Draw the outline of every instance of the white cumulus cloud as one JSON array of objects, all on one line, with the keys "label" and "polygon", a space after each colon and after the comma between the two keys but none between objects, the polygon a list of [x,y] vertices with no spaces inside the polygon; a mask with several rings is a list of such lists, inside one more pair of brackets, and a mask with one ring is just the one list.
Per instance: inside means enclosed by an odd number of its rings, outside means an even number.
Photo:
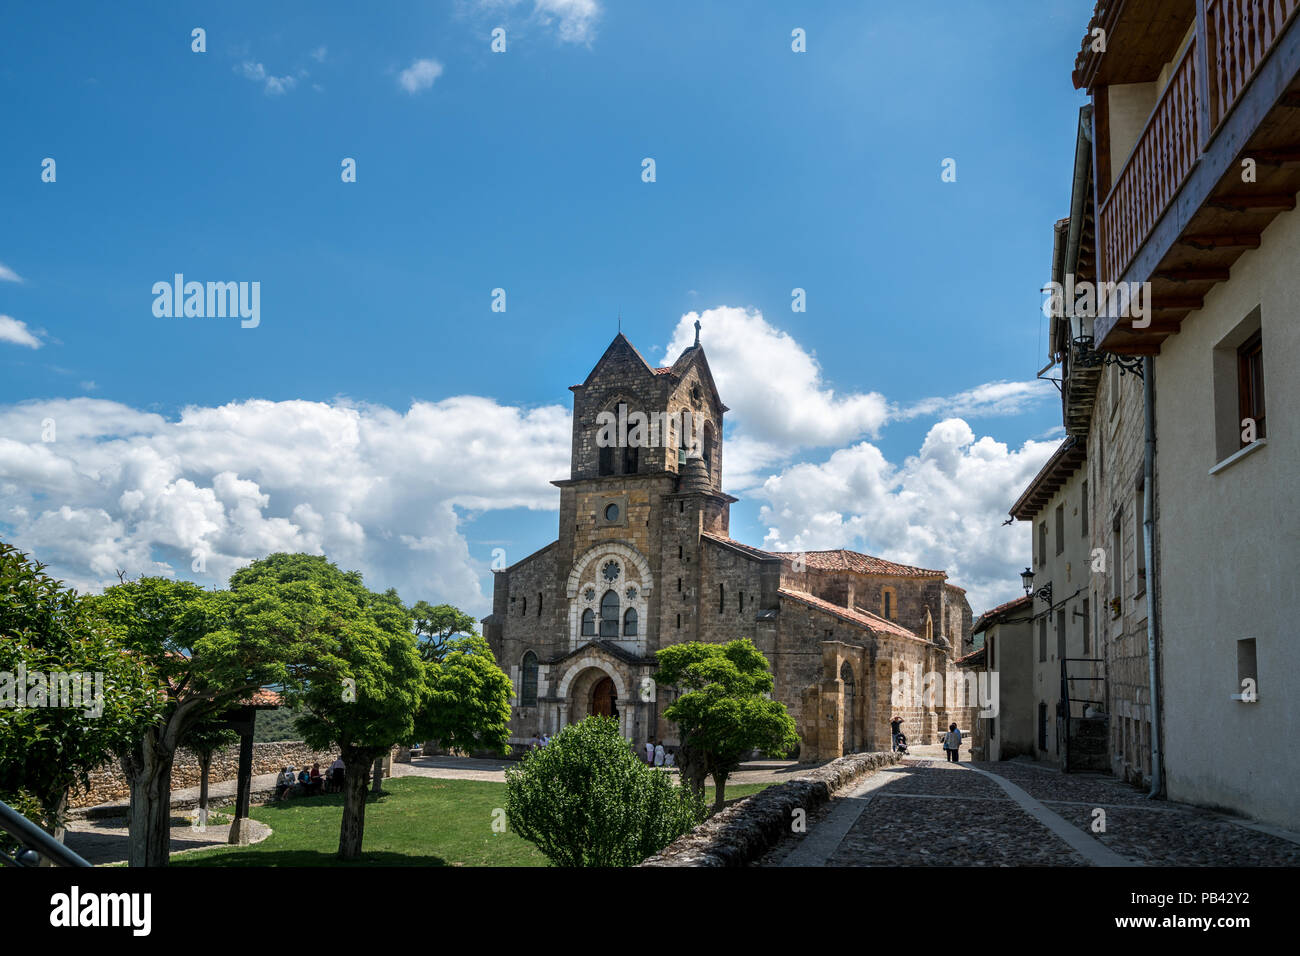
[{"label": "white cumulus cloud", "polygon": [[[488,556],[470,554],[464,524],[481,512],[518,508],[556,512],[559,498],[550,481],[568,472],[571,437],[570,410],[558,404],[524,409],[471,394],[399,409],[342,400],[332,402],[247,400],[211,407],[187,407],[174,419],[105,400],[83,397],[0,406],[0,527],[6,539],[34,552],[69,583],[90,590],[117,582],[116,571],[184,576],[220,586],[234,569],[276,550],[324,553],[341,567],[361,570],[374,587],[396,587],[406,600],[443,599],[479,615],[489,609],[481,584]],[[727,485],[758,501],[765,546],[778,551],[848,547],[906,563],[948,570],[954,582],[968,588],[975,612],[1018,594],[1017,573],[1029,549],[1028,528],[1003,525],[1008,508],[1059,443],[1030,439],[1016,448],[976,432],[959,414],[1009,414],[1036,402],[1034,384],[997,382],[901,408],[874,392],[835,390],[807,349],[752,310],[720,308],[699,313],[708,359],[729,412],[725,462]],[[891,462],[872,441],[890,422],[940,414],[913,455]],[[662,365],[694,341],[695,312],[678,323]]]},{"label": "white cumulus cloud", "polygon": [[1007,415],[1025,411],[1055,392],[1045,381],[987,383],[949,397],[930,398],[902,408],[878,392],[837,391],[824,378],[817,358],[786,332],[770,324],[757,309],[720,307],[682,315],[659,363],[666,366],[694,342],[696,320],[701,323],[701,340],[720,393],[729,409],[724,460],[724,482],[730,491],[754,487],[774,468],[787,463],[801,450],[840,447],[863,438],[876,438],[890,422],[925,417]]},{"label": "white cumulus cloud", "polygon": [[109,401],[81,398],[0,406],[0,522],[10,529],[4,537],[47,562],[70,584],[92,591],[117,581],[116,571],[174,575],[222,585],[233,570],[273,551],[324,553],[345,569],[359,568],[375,586],[396,586],[407,600],[438,598],[480,613],[489,608],[479,583],[486,556],[471,557],[462,527],[462,511],[513,508],[554,509],[559,502],[550,481],[568,470],[570,415],[558,405],[525,410],[470,395],[435,402],[415,402],[405,412],[361,404],[251,400],[214,407],[189,407],[174,421]]},{"label": "white cumulus cloud", "polygon": [[[560,42],[578,45],[590,45],[596,36],[596,27],[603,12],[601,4],[596,0],[532,0],[531,9],[521,22],[526,29],[535,26],[551,31]],[[511,16],[523,4],[525,0],[472,0],[471,9],[483,16],[491,16],[500,21]]]},{"label": "white cumulus cloud", "polygon": [[42,342],[30,331],[24,322],[7,315],[0,315],[0,342],[6,342],[35,349],[41,348]]},{"label": "white cumulus cloud", "polygon": [[235,67],[236,72],[253,81],[262,83],[264,92],[268,95],[282,95],[296,86],[297,80],[293,75],[277,76],[269,73],[261,62],[246,61],[242,62]]},{"label": "white cumulus cloud", "polygon": [[989,436],[977,437],[966,421],[954,417],[934,424],[929,430],[918,453],[897,464],[887,461],[879,449],[866,441],[838,450],[821,462],[796,464],[769,479],[751,495],[763,500],[759,518],[768,529],[763,546],[778,551],[819,550],[846,547],[904,563],[949,571],[950,581],[966,588],[974,613],[1019,595],[1017,571],[1031,548],[1029,527],[1018,522],[1004,526],[1010,506],[1059,444],[1029,440],[1015,450]]},{"label": "white cumulus cloud", "polygon": [[409,93],[413,94],[423,90],[429,89],[443,72],[443,67],[438,61],[431,59],[418,59],[407,68],[399,73],[398,80],[400,86]]}]

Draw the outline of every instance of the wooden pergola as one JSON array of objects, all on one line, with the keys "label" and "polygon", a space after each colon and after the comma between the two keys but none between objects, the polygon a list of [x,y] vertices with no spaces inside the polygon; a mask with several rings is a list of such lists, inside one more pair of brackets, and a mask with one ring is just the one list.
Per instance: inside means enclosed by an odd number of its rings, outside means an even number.
[{"label": "wooden pergola", "polygon": [[240,748],[236,787],[235,811],[228,838],[229,844],[244,844],[248,843],[247,820],[250,809],[254,727],[256,712],[260,710],[277,709],[281,706],[280,693],[264,688],[258,688],[249,698],[221,714],[218,718],[222,725],[240,734]]}]

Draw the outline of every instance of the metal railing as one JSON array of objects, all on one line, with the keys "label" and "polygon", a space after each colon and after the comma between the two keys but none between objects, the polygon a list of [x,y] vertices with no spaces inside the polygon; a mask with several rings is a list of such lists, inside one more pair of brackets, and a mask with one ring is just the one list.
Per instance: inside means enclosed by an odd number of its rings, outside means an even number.
[{"label": "metal railing", "polygon": [[91,867],[90,863],[8,805],[0,800],[0,829],[8,833],[21,844],[22,848],[12,856],[0,851],[0,864],[18,867],[37,867],[42,856],[59,866],[80,867]]}]

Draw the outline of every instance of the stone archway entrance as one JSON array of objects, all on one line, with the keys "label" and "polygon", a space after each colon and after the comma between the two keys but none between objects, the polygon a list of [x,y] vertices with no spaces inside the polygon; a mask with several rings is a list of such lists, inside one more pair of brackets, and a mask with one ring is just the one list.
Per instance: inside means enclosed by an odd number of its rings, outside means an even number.
[{"label": "stone archway entrance", "polygon": [[569,722],[577,723],[589,716],[610,716],[619,720],[621,732],[631,733],[632,726],[624,726],[630,716],[626,712],[634,702],[627,698],[628,677],[603,662],[583,661],[573,678],[562,683],[562,689],[568,701],[567,714]]},{"label": "stone archway entrance", "polygon": [[608,717],[612,716],[617,717],[617,692],[611,677],[605,676],[596,682],[591,691],[590,713],[594,716]]},{"label": "stone archway entrance", "polygon": [[841,667],[840,678],[843,685],[844,715],[844,736],[843,751],[845,755],[855,753],[857,749],[857,741],[856,728],[858,722],[856,689],[852,667],[846,660]]}]

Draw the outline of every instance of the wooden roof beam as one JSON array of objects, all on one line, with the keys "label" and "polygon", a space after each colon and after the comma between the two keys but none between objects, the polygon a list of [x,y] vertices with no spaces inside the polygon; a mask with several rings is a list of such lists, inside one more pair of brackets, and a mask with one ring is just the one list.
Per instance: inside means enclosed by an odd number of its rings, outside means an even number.
[{"label": "wooden roof beam", "polygon": [[1161,279],[1174,282],[1199,282],[1203,281],[1216,282],[1227,281],[1230,277],[1230,269],[1225,267],[1191,267],[1160,270],[1153,274],[1153,279]]},{"label": "wooden roof beam", "polygon": [[1261,242],[1260,236],[1256,234],[1209,234],[1184,236],[1177,240],[1180,244],[1203,250],[1226,249],[1259,249]]},{"label": "wooden roof beam", "polygon": [[1239,212],[1244,212],[1251,209],[1260,210],[1271,210],[1288,211],[1296,208],[1296,195],[1274,194],[1244,195],[1223,196],[1209,200],[1207,205],[1216,208]]}]

